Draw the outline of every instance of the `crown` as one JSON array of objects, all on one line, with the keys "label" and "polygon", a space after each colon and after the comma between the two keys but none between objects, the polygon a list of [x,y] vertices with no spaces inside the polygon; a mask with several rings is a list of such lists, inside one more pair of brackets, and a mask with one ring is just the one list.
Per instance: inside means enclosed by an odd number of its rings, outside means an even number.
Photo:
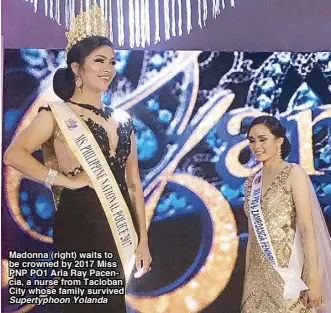
[{"label": "crown", "polygon": [[67,52],[78,42],[88,37],[93,36],[102,36],[107,37],[109,33],[108,23],[104,18],[101,9],[97,5],[93,5],[85,12],[83,12],[76,16],[73,21],[68,32],[65,33],[66,37],[67,37],[68,43],[66,47]]}]

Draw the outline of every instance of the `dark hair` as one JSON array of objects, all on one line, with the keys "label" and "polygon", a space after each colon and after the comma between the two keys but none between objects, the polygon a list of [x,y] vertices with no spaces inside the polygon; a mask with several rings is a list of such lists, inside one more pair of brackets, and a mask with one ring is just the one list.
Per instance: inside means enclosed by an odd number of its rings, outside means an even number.
[{"label": "dark hair", "polygon": [[284,140],[281,147],[281,155],[282,159],[285,159],[290,153],[291,149],[291,145],[287,137],[286,136],[286,131],[285,127],[281,124],[279,120],[273,116],[259,116],[253,120],[249,126],[247,133],[248,138],[251,128],[255,125],[261,124],[265,125],[276,138],[284,138]]},{"label": "dark hair", "polygon": [[75,77],[74,73],[71,68],[71,63],[76,62],[83,66],[86,57],[94,50],[102,46],[109,46],[113,48],[113,44],[108,38],[99,36],[92,36],[84,39],[76,43],[69,51],[67,55],[67,67],[65,68],[58,69],[55,73],[53,80],[53,87],[55,94],[63,100],[67,101],[71,98],[74,93],[75,89]]}]

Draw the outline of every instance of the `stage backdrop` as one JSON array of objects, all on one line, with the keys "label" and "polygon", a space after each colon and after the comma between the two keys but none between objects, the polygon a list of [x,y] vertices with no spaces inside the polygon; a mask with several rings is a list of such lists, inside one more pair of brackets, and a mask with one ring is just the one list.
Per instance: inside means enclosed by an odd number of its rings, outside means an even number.
[{"label": "stage backdrop", "polygon": [[1,0],[3,16],[2,25],[5,48],[28,48],[63,49],[66,44],[65,32],[68,21],[71,14],[67,15],[63,4],[68,5],[78,13],[82,4],[84,11],[87,4],[97,3],[104,8],[108,20],[112,26],[112,36],[116,48],[125,49],[172,50],[200,50],[235,51],[331,51],[331,41],[327,40],[331,26],[331,8],[329,0],[271,1],[259,0],[107,0]]},{"label": "stage backdrop", "polygon": [[[130,286],[128,301],[131,312],[175,312],[238,313],[242,292],[245,252],[247,237],[247,220],[243,210],[243,184],[248,175],[259,168],[247,146],[246,134],[247,126],[253,118],[262,114],[274,114],[285,126],[293,149],[287,161],[301,164],[312,179],[328,224],[331,227],[331,101],[331,53],[267,53],[176,51],[153,52],[133,51],[117,51],[117,75],[104,99],[107,105],[125,110],[131,114],[136,124],[140,171],[145,194],[151,253],[153,257],[153,269],[134,286]],[[14,137],[31,121],[40,106],[57,99],[52,90],[52,80],[55,69],[65,66],[65,53],[59,50],[6,50],[4,67],[3,152]],[[17,171],[3,166],[2,184],[2,265],[6,269],[9,250],[36,252],[52,251],[52,220],[55,212],[50,191],[41,185],[21,177]],[[19,306],[9,305],[7,301],[6,271],[3,271],[2,312],[26,312],[26,307],[19,311]],[[60,313],[58,306],[30,307],[30,312]],[[41,154],[38,150],[34,155],[42,161]]]}]

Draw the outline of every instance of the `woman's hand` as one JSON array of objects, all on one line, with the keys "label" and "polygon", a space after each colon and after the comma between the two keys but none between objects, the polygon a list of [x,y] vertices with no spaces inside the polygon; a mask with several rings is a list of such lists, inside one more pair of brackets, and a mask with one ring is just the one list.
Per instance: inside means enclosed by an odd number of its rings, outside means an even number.
[{"label": "woman's hand", "polygon": [[152,261],[151,255],[150,254],[148,245],[147,241],[140,241],[140,242],[136,250],[136,267],[138,271],[134,274],[135,278],[139,278],[146,274],[151,268],[150,265]]},{"label": "woman's hand", "polygon": [[318,278],[314,279],[310,279],[310,283],[308,283],[309,290],[305,290],[303,298],[304,300],[304,304],[307,308],[307,306],[311,308],[316,308],[320,307],[323,303],[324,302],[323,298],[321,282]]},{"label": "woman's hand", "polygon": [[68,188],[71,189],[77,189],[82,188],[86,186],[88,186],[92,188],[94,188],[86,172],[84,171],[79,174],[69,179],[69,184]]}]

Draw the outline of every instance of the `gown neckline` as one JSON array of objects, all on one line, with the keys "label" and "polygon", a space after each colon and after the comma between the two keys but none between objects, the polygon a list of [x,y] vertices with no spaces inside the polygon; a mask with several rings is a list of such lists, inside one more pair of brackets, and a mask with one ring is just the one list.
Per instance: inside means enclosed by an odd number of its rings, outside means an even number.
[{"label": "gown neckline", "polygon": [[[282,168],[279,172],[275,177],[273,180],[266,189],[264,193],[262,195],[261,199],[263,200],[269,191],[273,186],[276,181],[280,178],[282,174],[285,170],[286,169],[292,165],[290,164],[286,165],[283,169]],[[262,193],[262,188],[261,191]],[[263,186],[262,187],[263,189]]]}]

